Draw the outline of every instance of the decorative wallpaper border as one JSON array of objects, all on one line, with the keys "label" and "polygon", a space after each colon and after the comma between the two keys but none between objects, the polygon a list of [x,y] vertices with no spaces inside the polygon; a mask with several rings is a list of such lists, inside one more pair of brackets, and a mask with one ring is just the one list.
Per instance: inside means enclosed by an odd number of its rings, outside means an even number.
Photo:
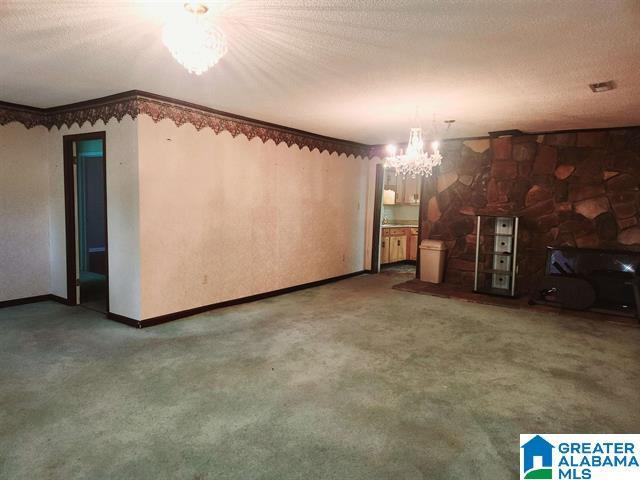
[{"label": "decorative wallpaper border", "polygon": [[39,126],[44,125],[44,114],[38,109],[34,109],[17,105],[0,103],[0,127],[14,121],[22,124],[29,129]]},{"label": "decorative wallpaper border", "polygon": [[271,139],[277,145],[284,142],[289,148],[295,144],[301,149],[306,146],[312,151],[316,149],[320,152],[324,152],[369,157],[372,150],[371,146],[310,133],[278,125],[242,117],[174,99],[145,92],[133,91],[107,97],[59,107],[43,109],[0,102],[0,126],[16,121],[22,124],[29,129],[40,125],[48,128],[77,125],[81,126],[88,121],[92,126],[100,119],[106,124],[112,117],[119,121],[127,115],[135,119],[141,114],[148,115],[155,123],[168,118],[177,126],[191,123],[198,131],[209,126],[216,134],[226,130],[234,137],[243,134],[250,140],[257,136],[264,143]]}]

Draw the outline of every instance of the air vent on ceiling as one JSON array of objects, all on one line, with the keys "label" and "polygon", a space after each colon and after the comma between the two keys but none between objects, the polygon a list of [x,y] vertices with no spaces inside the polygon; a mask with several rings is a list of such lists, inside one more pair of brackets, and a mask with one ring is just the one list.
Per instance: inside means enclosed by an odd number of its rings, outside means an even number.
[{"label": "air vent on ceiling", "polygon": [[597,83],[589,84],[590,89],[595,93],[605,92],[608,91],[613,90],[616,86],[614,80],[609,81]]}]

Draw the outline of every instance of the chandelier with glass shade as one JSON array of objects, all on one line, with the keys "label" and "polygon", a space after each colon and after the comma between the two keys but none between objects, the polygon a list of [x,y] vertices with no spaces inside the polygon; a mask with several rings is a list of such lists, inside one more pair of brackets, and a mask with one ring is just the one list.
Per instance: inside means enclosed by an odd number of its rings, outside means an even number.
[{"label": "chandelier with glass shade", "polygon": [[213,22],[208,14],[208,7],[202,3],[186,2],[182,10],[165,24],[162,36],[163,42],[177,61],[191,73],[199,75],[206,71],[217,63],[227,53],[227,41],[225,35]]},{"label": "chandelier with glass shade", "polygon": [[442,157],[439,151],[439,142],[434,140],[431,144],[432,153],[424,152],[424,144],[422,136],[422,128],[416,127],[410,130],[409,141],[405,153],[401,149],[398,155],[396,145],[387,145],[387,153],[390,155],[385,158],[385,168],[394,168],[397,175],[410,176],[414,178],[419,175],[424,176],[430,176],[433,172],[433,168],[441,164]]},{"label": "chandelier with glass shade", "polygon": [[[439,150],[440,145],[438,140],[434,140],[430,143],[431,151],[425,151],[422,132],[422,128],[418,127],[410,128],[409,140],[405,152],[401,148],[399,154],[396,145],[387,145],[387,151],[388,155],[385,159],[384,167],[395,169],[396,175],[409,176],[413,178],[417,176],[423,176],[427,177],[433,174],[433,169],[441,164],[443,158]],[[447,130],[455,120],[447,120]],[[434,136],[437,136],[437,134],[434,121]]]}]

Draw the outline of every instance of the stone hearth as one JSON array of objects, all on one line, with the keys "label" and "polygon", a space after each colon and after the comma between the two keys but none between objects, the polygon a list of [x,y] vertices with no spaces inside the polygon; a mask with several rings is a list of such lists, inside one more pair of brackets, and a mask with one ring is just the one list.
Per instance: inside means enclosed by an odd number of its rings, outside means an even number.
[{"label": "stone hearth", "polygon": [[423,182],[421,220],[424,238],[444,239],[448,248],[448,259],[444,281],[471,288],[473,282],[473,270],[475,251],[475,214],[518,215],[522,218],[519,246],[519,279],[521,291],[527,291],[533,281],[544,273],[547,246],[567,246],[640,250],[640,128],[623,129],[539,135],[525,135],[479,140],[457,140],[444,142],[442,149],[444,160],[436,179]]}]

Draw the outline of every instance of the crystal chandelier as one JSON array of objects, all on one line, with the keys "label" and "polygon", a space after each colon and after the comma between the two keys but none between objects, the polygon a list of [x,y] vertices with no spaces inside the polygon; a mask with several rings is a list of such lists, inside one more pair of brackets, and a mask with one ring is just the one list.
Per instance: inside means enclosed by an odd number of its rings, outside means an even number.
[{"label": "crystal chandelier", "polygon": [[417,175],[430,176],[433,172],[433,168],[441,164],[442,157],[439,151],[439,141],[434,141],[431,143],[432,153],[425,152],[421,127],[411,128],[408,145],[403,155],[402,149],[398,156],[397,149],[394,145],[387,145],[387,151],[390,155],[385,158],[385,168],[395,168],[396,174],[405,177],[409,175],[414,179]]},{"label": "crystal chandelier", "polygon": [[177,61],[191,73],[201,74],[216,64],[227,51],[227,41],[223,32],[215,26],[207,16],[208,8],[204,4],[188,2],[184,4],[184,9],[177,15],[165,24],[162,37],[165,45]]}]

